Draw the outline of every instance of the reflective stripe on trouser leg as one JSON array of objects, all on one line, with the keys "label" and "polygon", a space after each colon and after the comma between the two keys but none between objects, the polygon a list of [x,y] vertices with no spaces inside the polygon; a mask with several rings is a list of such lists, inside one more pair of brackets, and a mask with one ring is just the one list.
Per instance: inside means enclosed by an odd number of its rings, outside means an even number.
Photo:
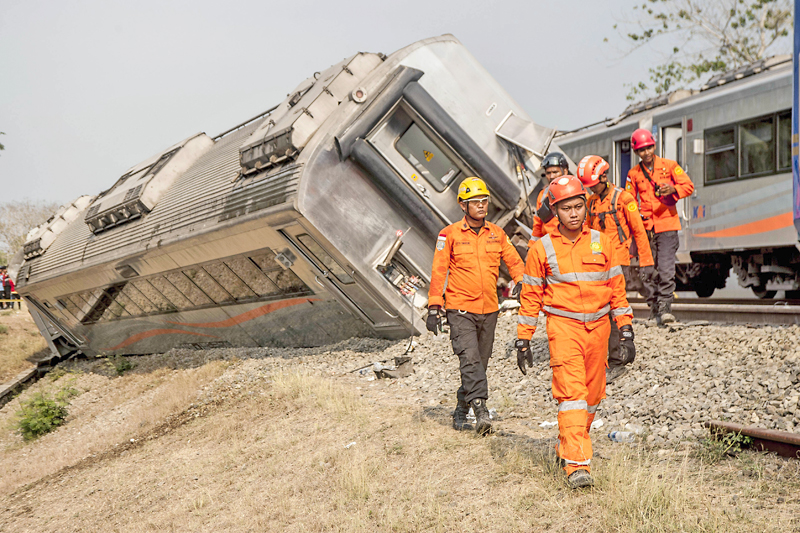
[{"label": "reflective stripe on trouser leg", "polygon": [[591,425],[595,418],[596,412],[599,406],[599,404],[595,405],[589,405],[587,409],[588,417],[587,415],[586,429],[587,435],[591,429]]},{"label": "reflective stripe on trouser leg", "polygon": [[559,402],[559,441],[558,454],[566,463],[565,470],[568,475],[578,468],[589,468],[592,452],[591,440],[587,431],[587,425],[591,422],[588,410],[590,405],[595,410],[601,399],[605,397],[605,372],[607,345],[610,326],[606,317],[592,323],[586,324],[570,319],[554,316],[550,316],[547,322],[547,331],[551,356],[551,365],[553,372],[553,395]]}]

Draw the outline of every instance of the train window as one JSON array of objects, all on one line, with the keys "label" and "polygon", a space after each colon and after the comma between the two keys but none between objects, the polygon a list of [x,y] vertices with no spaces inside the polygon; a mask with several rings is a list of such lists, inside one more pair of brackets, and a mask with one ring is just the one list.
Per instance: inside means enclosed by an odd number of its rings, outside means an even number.
[{"label": "train window", "polygon": [[791,111],[778,115],[778,169],[783,170],[787,170],[791,168]]},{"label": "train window", "polygon": [[[243,282],[259,296],[267,296],[277,294],[281,291],[267,278],[265,274],[261,272],[251,260],[246,257],[238,257],[224,262]],[[276,263],[275,267],[279,268]]]},{"label": "train window", "polygon": [[174,272],[166,275],[166,279],[187,299],[191,302],[192,306],[199,306],[213,304],[212,300],[181,272]]},{"label": "train window", "polygon": [[413,123],[397,140],[395,146],[397,150],[438,192],[444,191],[459,173],[459,169],[434,143],[422,130],[417,124]]},{"label": "train window", "polygon": [[219,262],[206,265],[203,268],[208,274],[232,296],[237,300],[249,299],[257,297],[256,293],[251,290],[236,274],[223,263]]},{"label": "train window", "polygon": [[311,253],[324,268],[329,271],[343,284],[350,284],[354,283],[353,278],[345,272],[345,271],[309,234],[301,234],[296,237]]},{"label": "train window", "polygon": [[229,293],[222,288],[203,268],[193,269],[191,268],[183,270],[183,273],[209,297],[216,303],[223,303],[232,301],[233,299]]},{"label": "train window", "polygon": [[727,126],[722,129],[705,131],[705,182],[710,183],[728,179],[735,178],[737,174],[737,169],[735,135],[735,128],[732,126]]},{"label": "train window", "polygon": [[275,254],[270,251],[266,251],[252,256],[248,259],[252,260],[263,272],[275,270],[281,270],[282,268],[275,258]]},{"label": "train window", "polygon": [[159,310],[150,300],[129,282],[123,287],[123,292],[127,298],[133,302],[144,314],[148,315],[157,313]]},{"label": "train window", "polygon": [[740,176],[746,176],[774,172],[776,164],[774,134],[774,117],[771,116],[739,124],[740,158]]},{"label": "train window", "polygon": [[[156,276],[147,280],[153,287],[157,291],[161,294],[173,305],[179,310],[190,308],[200,304],[195,304],[164,276]],[[174,277],[182,276],[182,274],[178,273]],[[194,289],[199,292],[196,286]]]},{"label": "train window", "polygon": [[281,270],[277,271],[268,272],[267,275],[278,287],[284,294],[309,294],[312,292],[306,284],[295,274],[290,270]]},{"label": "train window", "polygon": [[129,315],[134,316],[140,316],[146,314],[143,310],[132,301],[124,292],[120,291],[115,298],[115,302],[121,306]]},{"label": "train window", "polygon": [[[150,280],[140,280],[142,279],[132,282],[136,289],[153,304],[158,312],[171,312],[176,311],[176,307],[169,301],[165,295],[151,284],[152,279]],[[173,286],[172,291],[177,292]]]}]

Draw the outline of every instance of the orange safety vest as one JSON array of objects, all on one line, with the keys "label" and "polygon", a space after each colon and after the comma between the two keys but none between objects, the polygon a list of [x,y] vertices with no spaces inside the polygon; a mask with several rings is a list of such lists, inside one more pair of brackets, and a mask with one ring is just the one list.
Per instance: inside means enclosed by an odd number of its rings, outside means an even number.
[{"label": "orange safety vest", "polygon": [[625,283],[616,248],[607,236],[584,226],[578,238],[573,242],[561,235],[560,230],[548,235],[531,245],[526,262],[518,319],[518,339],[530,339],[535,331],[540,310],[547,314],[572,319],[583,323],[589,331],[599,326],[606,315],[610,313],[619,327],[631,324],[633,313],[625,294]]},{"label": "orange safety vest", "polygon": [[639,266],[653,266],[654,262],[645,229],[635,200],[632,195],[617,187],[609,185],[611,189],[603,199],[597,193],[590,196],[587,203],[588,219],[588,225],[593,229],[598,230],[608,236],[619,252],[619,260],[622,265],[630,266],[630,238],[632,234],[636,243],[639,255]]},{"label": "orange safety vest", "polygon": [[670,206],[661,201],[655,194],[655,185],[673,185],[679,198],[684,198],[692,194],[694,186],[690,178],[675,161],[654,156],[654,165],[649,180],[642,170],[642,164],[637,165],[628,172],[626,190],[639,199],[639,206],[646,230],[654,230],[656,234],[668,231],[679,231],[681,227],[676,206]]},{"label": "orange safety vest", "polygon": [[[433,262],[428,304],[444,306],[448,309],[464,311],[477,314],[486,314],[498,311],[497,282],[499,273],[500,259],[504,261],[514,281],[518,283],[523,279],[524,265],[519,255],[502,228],[487,221],[477,234],[467,225],[466,217],[460,221],[445,227],[438,236]],[[445,291],[445,279],[447,284]]]}]

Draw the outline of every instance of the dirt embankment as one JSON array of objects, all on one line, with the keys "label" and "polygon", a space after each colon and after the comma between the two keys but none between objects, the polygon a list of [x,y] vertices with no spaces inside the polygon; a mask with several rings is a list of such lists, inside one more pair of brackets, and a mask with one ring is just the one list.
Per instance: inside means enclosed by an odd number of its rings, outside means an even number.
[{"label": "dirt embankment", "polygon": [[[501,317],[490,373],[491,406],[499,411],[498,432],[485,439],[449,428],[458,379],[457,364],[445,337],[422,336],[414,352],[415,374],[398,380],[376,380],[373,373],[349,371],[402,354],[407,343],[357,339],[318,349],[226,349],[202,351],[175,350],[167,354],[125,359],[136,366],[119,375],[120,361],[78,361],[39,381],[0,411],[0,531],[774,531],[800,531],[800,462],[747,452],[717,461],[719,453],[701,444],[702,433],[694,425],[715,412],[738,422],[762,411],[761,420],[781,429],[797,423],[791,400],[796,389],[796,347],[788,345],[799,328],[763,328],[743,339],[736,330],[715,326],[666,330],[635,326],[641,351],[630,373],[610,390],[601,415],[605,425],[594,433],[596,488],[578,493],[566,488],[551,451],[558,430],[540,428],[541,421],[555,421],[554,402],[550,399],[546,347],[541,331],[535,339],[536,366],[526,379],[518,372],[509,344],[516,316]],[[11,426],[20,402],[40,392],[53,393],[66,387],[77,390],[66,425],[34,442],[24,442]],[[604,434],[627,423],[643,425],[647,431],[635,445],[611,443]]]}]

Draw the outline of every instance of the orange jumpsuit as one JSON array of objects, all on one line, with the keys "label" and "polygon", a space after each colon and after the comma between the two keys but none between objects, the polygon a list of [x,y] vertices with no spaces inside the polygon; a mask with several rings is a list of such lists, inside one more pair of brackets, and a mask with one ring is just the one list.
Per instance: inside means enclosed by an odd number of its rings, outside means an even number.
[{"label": "orange jumpsuit", "polygon": [[551,357],[553,397],[559,402],[558,413],[559,433],[558,456],[564,460],[567,476],[579,468],[590,470],[592,451],[589,430],[600,402],[605,396],[605,371],[610,324],[606,317],[609,313],[619,327],[631,324],[632,310],[626,298],[624,280],[616,248],[608,237],[585,226],[574,243],[557,231],[545,236],[531,246],[526,263],[518,322],[518,339],[530,339],[536,330],[540,309],[547,315],[547,332]]},{"label": "orange jumpsuit", "polygon": [[[641,214],[643,218],[645,229],[660,233],[668,231],[679,231],[681,227],[676,206],[669,206],[659,200],[659,197],[655,196],[655,189],[652,183],[646,178],[641,169],[641,165],[637,165],[628,172],[626,188],[634,197],[638,196]],[[650,176],[653,182],[658,185],[670,184],[674,186],[679,198],[684,198],[692,194],[694,186],[691,180],[679,165],[674,161],[654,156],[653,171]]]},{"label": "orange jumpsuit", "polygon": [[[537,213],[533,218],[532,239],[533,242],[537,240],[546,234],[549,234],[555,231],[559,223],[558,219],[555,215],[546,223],[543,222]],[[547,189],[547,186],[537,195],[536,206],[538,212],[542,205],[542,200]]]},{"label": "orange jumpsuit", "polygon": [[[655,265],[653,259],[644,225],[635,200],[631,194],[619,188],[609,185],[609,189],[604,199],[597,194],[590,196],[587,202],[588,220],[589,227],[600,231],[609,237],[619,253],[618,257],[622,266],[630,266],[630,255],[631,235],[636,242],[640,260],[640,267]],[[622,231],[623,240],[619,238]]]},{"label": "orange jumpsuit", "polygon": [[[478,314],[486,314],[498,311],[497,282],[501,258],[505,263],[513,279],[517,283],[521,281],[524,269],[522,260],[502,228],[486,220],[478,235],[467,225],[466,217],[460,221],[445,227],[438,236],[433,262],[428,305],[437,305],[453,310],[457,310]],[[448,285],[445,291],[445,279]]]}]

